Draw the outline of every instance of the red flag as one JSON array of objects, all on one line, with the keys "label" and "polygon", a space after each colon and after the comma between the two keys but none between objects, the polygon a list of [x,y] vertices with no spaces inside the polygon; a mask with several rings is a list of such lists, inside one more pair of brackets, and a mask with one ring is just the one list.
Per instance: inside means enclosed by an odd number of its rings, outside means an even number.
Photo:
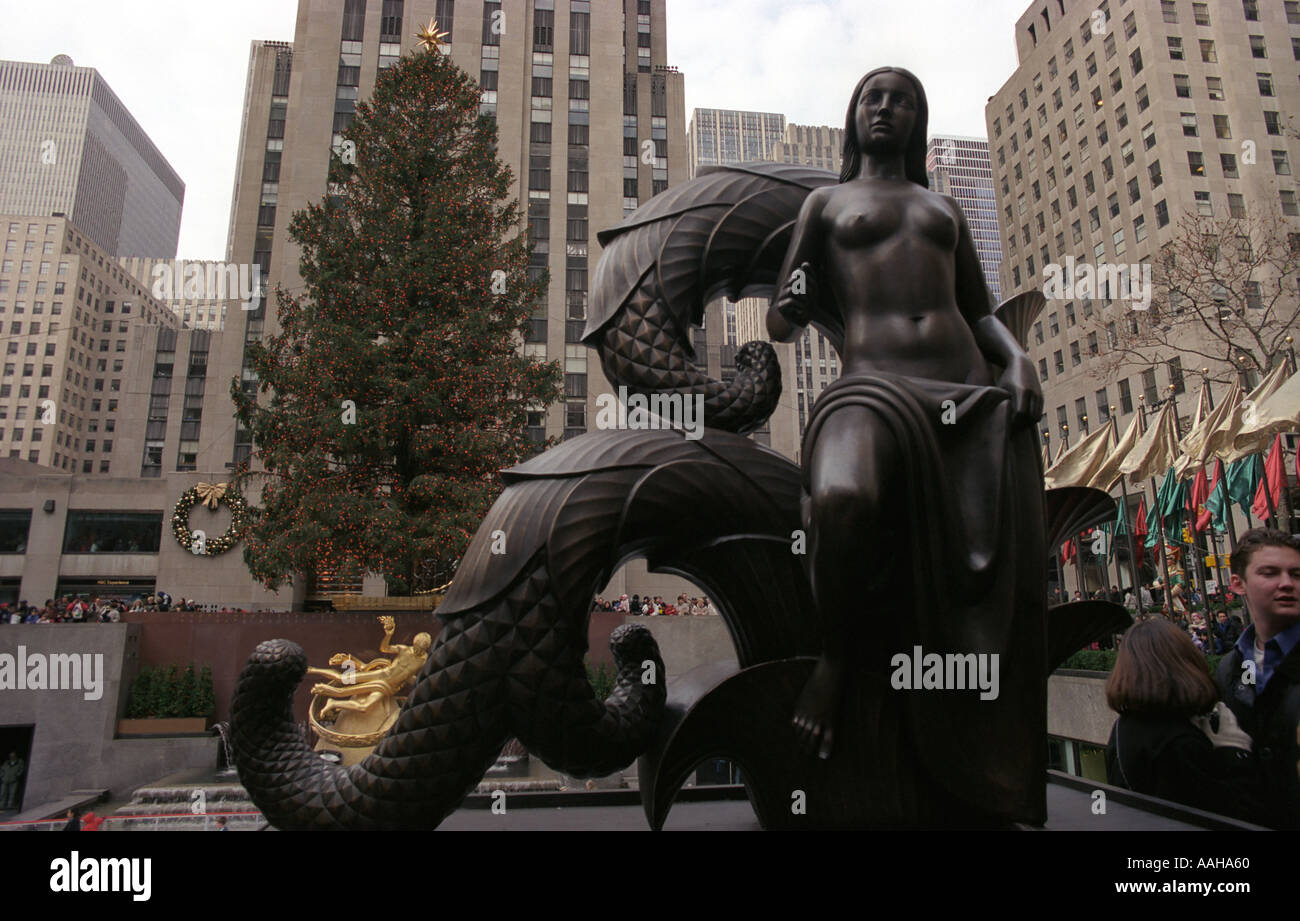
[{"label": "red flag", "polygon": [[[1204,531],[1210,527],[1212,514],[1206,506],[1209,497],[1214,494],[1223,471],[1222,460],[1217,460],[1214,471],[1213,478],[1196,508],[1196,518],[1193,531]],[[1202,468],[1200,479],[1204,480],[1204,473]],[[1195,493],[1196,485],[1194,485],[1193,492]]]},{"label": "red flag", "polygon": [[[1196,472],[1188,498],[1188,508],[1192,514],[1188,516],[1190,527],[1193,536],[1206,526],[1201,524],[1201,519],[1204,514],[1207,525],[1209,520],[1209,512],[1205,507],[1210,491],[1203,467]],[[1217,484],[1217,467],[1215,481]]]},{"label": "red flag", "polygon": [[1061,553],[1062,557],[1062,562],[1068,562],[1075,556],[1076,552],[1073,539],[1071,539],[1064,542]]},{"label": "red flag", "polygon": [[[1269,519],[1269,498],[1276,509],[1281,497],[1281,491],[1284,479],[1283,454],[1280,434],[1278,434],[1269,452],[1265,464],[1265,472],[1261,480],[1252,505],[1252,512],[1262,521]],[[1268,495],[1263,491],[1268,488]]]}]

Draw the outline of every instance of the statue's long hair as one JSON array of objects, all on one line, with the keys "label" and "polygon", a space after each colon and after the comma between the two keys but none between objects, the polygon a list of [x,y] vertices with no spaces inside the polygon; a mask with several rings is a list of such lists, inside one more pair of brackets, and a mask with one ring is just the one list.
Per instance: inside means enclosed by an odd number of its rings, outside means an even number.
[{"label": "statue's long hair", "polygon": [[856,178],[861,165],[861,155],[856,134],[855,115],[861,93],[870,79],[883,73],[896,73],[907,79],[913,86],[917,99],[916,119],[904,153],[905,176],[911,181],[925,188],[929,188],[925,165],[926,155],[928,115],[928,105],[922,84],[917,77],[908,70],[898,67],[882,67],[867,73],[855,87],[846,113],[842,166],[840,182],[844,183]]}]

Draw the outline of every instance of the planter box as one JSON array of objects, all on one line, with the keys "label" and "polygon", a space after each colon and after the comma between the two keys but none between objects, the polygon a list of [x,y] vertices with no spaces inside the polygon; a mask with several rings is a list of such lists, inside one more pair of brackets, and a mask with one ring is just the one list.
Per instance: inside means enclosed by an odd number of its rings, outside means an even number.
[{"label": "planter box", "polygon": [[153,718],[119,719],[117,727],[117,736],[122,737],[134,736],[139,737],[182,736],[207,735],[212,723],[210,716],[201,718]]}]

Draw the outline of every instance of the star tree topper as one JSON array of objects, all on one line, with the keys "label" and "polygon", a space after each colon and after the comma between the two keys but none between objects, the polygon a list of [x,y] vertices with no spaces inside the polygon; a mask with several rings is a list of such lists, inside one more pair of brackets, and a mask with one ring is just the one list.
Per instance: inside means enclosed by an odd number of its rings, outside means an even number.
[{"label": "star tree topper", "polygon": [[443,40],[449,33],[439,31],[436,19],[431,19],[428,25],[423,27],[416,34],[418,42],[428,51],[440,48],[444,44]]}]

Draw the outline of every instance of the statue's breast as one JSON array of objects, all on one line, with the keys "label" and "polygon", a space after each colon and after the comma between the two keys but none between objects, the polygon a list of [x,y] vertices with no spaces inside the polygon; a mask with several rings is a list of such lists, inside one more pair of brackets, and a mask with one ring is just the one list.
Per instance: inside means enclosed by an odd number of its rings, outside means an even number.
[{"label": "statue's breast", "polygon": [[896,233],[902,225],[904,213],[898,203],[886,200],[867,200],[853,203],[839,211],[832,219],[832,233],[837,243],[846,248],[861,248],[873,245]]},{"label": "statue's breast", "polygon": [[954,250],[959,236],[957,219],[942,200],[931,200],[931,196],[921,194],[895,198],[874,197],[863,201],[853,201],[832,217],[831,230],[837,243],[844,248],[860,248],[872,246],[896,235],[922,239],[941,249]]}]

